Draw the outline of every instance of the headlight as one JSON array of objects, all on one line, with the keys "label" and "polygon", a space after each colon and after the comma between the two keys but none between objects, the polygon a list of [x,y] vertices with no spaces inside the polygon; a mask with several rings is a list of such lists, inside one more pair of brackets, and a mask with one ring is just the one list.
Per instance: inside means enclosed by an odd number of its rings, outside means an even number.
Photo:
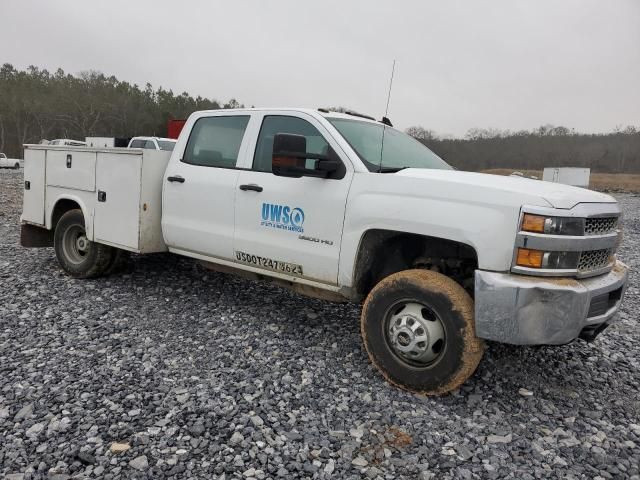
[{"label": "headlight", "polygon": [[567,235],[580,236],[584,234],[584,219],[580,218],[564,217],[552,217],[525,213],[522,218],[521,230],[528,232],[549,234],[556,235]]},{"label": "headlight", "polygon": [[580,258],[580,252],[566,252],[554,251],[548,252],[537,250],[522,248],[518,248],[516,262],[518,266],[531,268],[554,269],[576,269]]}]

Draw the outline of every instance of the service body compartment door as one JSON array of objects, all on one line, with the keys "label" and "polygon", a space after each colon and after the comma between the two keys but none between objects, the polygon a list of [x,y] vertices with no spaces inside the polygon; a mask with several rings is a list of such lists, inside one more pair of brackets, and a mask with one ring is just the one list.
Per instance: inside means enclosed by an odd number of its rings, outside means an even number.
[{"label": "service body compartment door", "polygon": [[140,199],[142,159],[142,151],[129,154],[99,152],[97,156],[96,179],[96,197],[94,223],[94,235],[95,241],[135,251],[139,250]]},{"label": "service body compartment door", "polygon": [[95,191],[95,176],[96,152],[84,151],[75,151],[71,149],[60,150],[54,149],[47,149],[47,185],[52,186],[87,191]]},{"label": "service body compartment door", "polygon": [[24,159],[24,186],[23,209],[21,220],[40,225],[45,225],[45,185],[46,151],[25,148]]}]

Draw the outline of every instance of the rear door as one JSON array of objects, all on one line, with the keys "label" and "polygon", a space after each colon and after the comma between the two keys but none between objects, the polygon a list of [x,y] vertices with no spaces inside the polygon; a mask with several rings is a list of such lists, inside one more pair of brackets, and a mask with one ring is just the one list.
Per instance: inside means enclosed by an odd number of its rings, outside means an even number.
[{"label": "rear door", "polygon": [[176,161],[174,157],[168,167],[164,179],[162,224],[165,241],[171,250],[193,255],[229,260],[233,257],[234,202],[239,171],[236,167],[239,159],[246,150],[245,132],[251,115],[234,112],[234,114],[205,115],[195,120],[181,158]]},{"label": "rear door", "polygon": [[340,153],[340,148],[321,123],[311,116],[303,113],[264,115],[252,153],[251,169],[240,171],[236,193],[234,254],[236,261],[253,267],[330,284],[336,284],[343,223],[347,196],[353,173],[351,164],[342,157],[347,172],[342,178],[330,179],[309,177],[293,178],[277,176],[271,172],[271,164],[274,134],[287,133],[306,136],[307,152],[326,154],[329,147]]}]

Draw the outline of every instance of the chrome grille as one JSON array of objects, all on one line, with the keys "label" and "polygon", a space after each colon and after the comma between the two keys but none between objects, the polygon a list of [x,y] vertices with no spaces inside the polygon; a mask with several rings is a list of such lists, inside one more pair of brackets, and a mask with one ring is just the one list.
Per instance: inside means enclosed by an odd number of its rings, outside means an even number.
[{"label": "chrome grille", "polygon": [[613,232],[617,225],[617,217],[604,217],[600,218],[585,218],[585,235],[601,235]]},{"label": "chrome grille", "polygon": [[596,270],[607,266],[612,252],[612,249],[600,249],[602,250],[582,251],[578,264],[578,271],[585,272]]}]

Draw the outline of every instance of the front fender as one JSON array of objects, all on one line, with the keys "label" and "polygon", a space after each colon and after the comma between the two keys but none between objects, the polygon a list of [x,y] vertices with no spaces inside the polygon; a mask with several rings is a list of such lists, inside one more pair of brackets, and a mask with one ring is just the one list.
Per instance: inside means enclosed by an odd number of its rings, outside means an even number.
[{"label": "front fender", "polygon": [[[344,286],[353,286],[354,270],[359,246],[365,233],[373,229],[389,230],[444,239],[469,245],[477,252],[479,269],[495,271],[508,271],[511,265],[521,201],[513,195],[482,195],[471,188],[464,192],[444,188],[436,182],[413,181],[409,178],[371,174],[357,175],[351,190],[346,210],[339,269],[339,283]],[[366,177],[367,185],[357,185],[359,177]]]}]

